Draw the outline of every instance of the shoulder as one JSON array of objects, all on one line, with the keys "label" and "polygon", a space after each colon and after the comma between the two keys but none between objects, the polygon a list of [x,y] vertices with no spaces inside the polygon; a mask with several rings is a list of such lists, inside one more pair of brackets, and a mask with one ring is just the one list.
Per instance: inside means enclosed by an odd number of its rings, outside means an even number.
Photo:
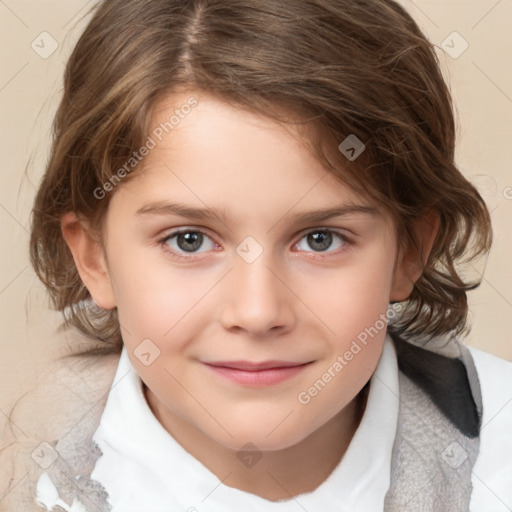
[{"label": "shoulder", "polygon": [[470,346],[466,346],[472,355],[476,365],[480,367],[482,371],[495,370],[499,372],[503,372],[508,375],[509,379],[512,375],[512,362],[506,360],[476,348]]},{"label": "shoulder", "polygon": [[[93,431],[101,416],[119,360],[119,354],[95,354],[91,352],[89,356],[79,356],[65,357],[55,361],[48,367],[36,386],[17,397],[8,411],[8,418],[0,436],[0,510],[42,510],[33,503],[36,482],[47,466],[45,461],[53,454],[57,454],[55,448],[64,444],[74,435],[86,435]],[[38,465],[38,456],[44,461]]]},{"label": "shoulder", "polygon": [[[495,408],[499,406],[500,409],[508,403],[510,403],[510,415],[512,415],[512,362],[508,361],[472,347],[468,347],[473,359],[479,379],[484,407],[487,406],[487,414],[491,411],[498,412]],[[509,421],[511,416],[508,417],[505,416]]]},{"label": "shoulder", "polygon": [[512,363],[477,349],[468,347],[473,359],[478,375],[482,397],[483,410],[482,425],[480,431],[480,450],[473,470],[474,477],[473,481],[474,489],[470,510],[492,510],[498,512],[512,510],[512,438],[510,434],[512,430]]}]

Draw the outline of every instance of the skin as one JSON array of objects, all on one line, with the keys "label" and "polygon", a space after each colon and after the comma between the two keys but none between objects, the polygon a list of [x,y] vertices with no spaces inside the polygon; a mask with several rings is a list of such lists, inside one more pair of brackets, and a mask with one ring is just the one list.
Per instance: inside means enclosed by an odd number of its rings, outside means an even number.
[{"label": "skin", "polygon": [[[324,481],[343,456],[361,419],[366,397],[360,393],[379,363],[386,331],[382,328],[323,390],[306,405],[299,402],[298,395],[312,386],[349,348],[360,332],[374,324],[387,310],[390,301],[406,299],[421,273],[420,256],[410,249],[398,252],[394,224],[381,207],[376,214],[358,213],[307,223],[294,221],[294,214],[342,205],[374,206],[325,170],[293,133],[270,119],[232,108],[212,97],[193,92],[200,104],[144,158],[143,171],[114,190],[106,217],[102,245],[87,235],[88,225],[71,212],[62,217],[63,232],[83,280],[97,304],[108,309],[117,307],[127,352],[143,382],[148,403],[159,422],[187,450],[227,485],[276,501],[313,490]],[[311,363],[295,377],[270,387],[252,388],[231,382],[213,373],[203,361],[240,360],[258,361],[273,359]],[[159,210],[142,214],[136,212],[152,203],[180,202],[196,208],[214,207],[228,212],[229,218],[190,219]],[[192,94],[168,96],[153,112],[152,127],[164,121]],[[133,353],[143,339],[149,339],[160,349],[160,355],[147,367]],[[417,224],[426,256],[430,250],[438,225],[434,217]],[[250,235],[264,252],[249,264],[235,250]],[[251,468],[242,464],[236,453],[247,443],[255,445],[263,457]],[[170,237],[178,227],[204,232],[202,244]],[[333,229],[331,242],[321,251],[322,242],[308,237],[307,232],[321,233]]]}]

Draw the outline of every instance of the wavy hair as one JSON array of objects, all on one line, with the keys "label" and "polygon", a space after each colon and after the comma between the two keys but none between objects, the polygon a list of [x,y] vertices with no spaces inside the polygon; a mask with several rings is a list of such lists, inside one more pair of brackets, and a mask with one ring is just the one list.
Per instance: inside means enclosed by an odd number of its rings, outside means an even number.
[{"label": "wavy hair", "polygon": [[[93,15],[70,57],[65,70],[63,96],[54,121],[51,153],[33,208],[30,250],[33,267],[47,288],[54,307],[64,312],[65,322],[96,338],[110,343],[119,351],[122,341],[116,310],[101,310],[90,303],[90,295],[81,280],[61,232],[60,219],[65,212],[74,211],[100,229],[111,195],[97,201],[95,194],[147,139],[152,110],[159,100],[178,89],[205,91],[242,109],[263,114],[282,123],[302,123],[304,139],[327,169],[360,193],[375,200],[393,215],[400,244],[411,243],[420,250],[413,222],[433,208],[440,214],[440,227],[424,269],[400,315],[390,328],[406,336],[430,337],[467,332],[467,291],[479,286],[479,281],[467,282],[458,267],[490,251],[492,239],[490,216],[483,198],[463,176],[454,162],[455,126],[452,99],[440,69],[436,51],[406,10],[392,0],[104,0],[95,6]],[[351,162],[337,148],[351,133],[365,143],[365,152]]]}]

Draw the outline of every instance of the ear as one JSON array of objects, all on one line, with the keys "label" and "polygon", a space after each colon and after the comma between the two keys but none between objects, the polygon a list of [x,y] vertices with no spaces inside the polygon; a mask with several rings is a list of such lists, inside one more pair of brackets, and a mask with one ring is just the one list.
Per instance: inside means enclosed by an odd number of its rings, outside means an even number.
[{"label": "ear", "polygon": [[406,247],[400,249],[397,259],[394,272],[391,292],[390,301],[402,301],[407,299],[412,292],[415,283],[420,277],[424,268],[424,264],[427,260],[439,229],[440,220],[439,213],[435,210],[431,210],[420,218],[415,223],[415,229],[420,245],[419,251],[410,244]]},{"label": "ear", "polygon": [[115,308],[116,304],[104,253],[100,240],[96,239],[89,230],[89,226],[73,212],[65,213],[61,218],[61,227],[64,238],[71,252],[81,279],[88,290],[97,306],[104,309],[111,309]]}]

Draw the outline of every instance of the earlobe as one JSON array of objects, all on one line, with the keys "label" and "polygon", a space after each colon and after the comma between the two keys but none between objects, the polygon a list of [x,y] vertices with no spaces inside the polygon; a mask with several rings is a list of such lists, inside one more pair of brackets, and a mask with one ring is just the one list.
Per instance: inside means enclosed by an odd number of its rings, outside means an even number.
[{"label": "earlobe", "polygon": [[90,232],[87,225],[73,212],[69,212],[62,216],[61,221],[61,227],[64,238],[72,254],[76,266],[82,280],[91,295],[94,302],[100,307],[104,309],[115,309],[116,303],[104,254],[100,241],[94,238]]},{"label": "earlobe", "polygon": [[401,250],[398,256],[393,277],[390,301],[402,301],[408,298],[412,292],[415,283],[421,276],[423,272],[425,264],[430,254],[436,237],[439,230],[440,220],[439,214],[436,210],[432,210],[424,215],[415,222],[415,230],[420,245],[419,250],[410,244]]}]

